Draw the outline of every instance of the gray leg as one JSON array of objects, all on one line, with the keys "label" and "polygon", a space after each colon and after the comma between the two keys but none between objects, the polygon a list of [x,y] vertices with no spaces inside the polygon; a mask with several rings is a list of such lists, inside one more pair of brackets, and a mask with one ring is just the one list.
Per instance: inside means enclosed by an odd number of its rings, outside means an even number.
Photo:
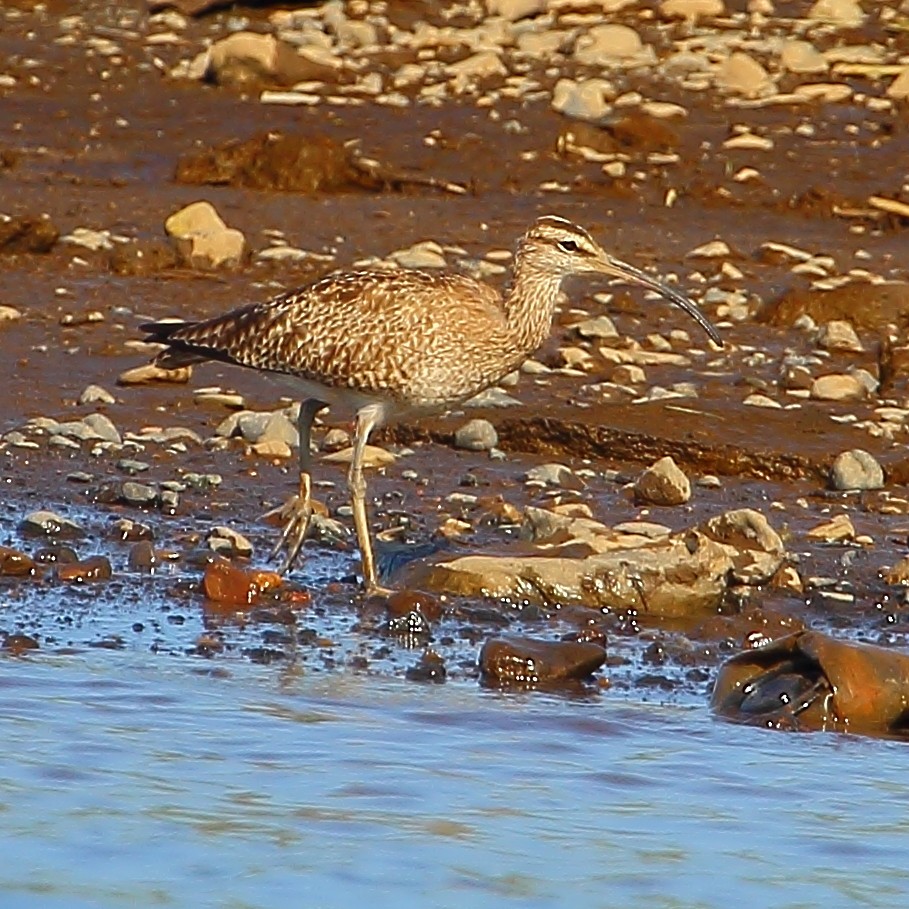
[{"label": "gray leg", "polygon": [[348,485],[350,493],[355,527],[361,554],[364,583],[367,593],[377,593],[381,594],[390,592],[378,584],[365,501],[366,487],[362,464],[369,434],[381,421],[381,413],[377,407],[371,405],[363,408],[357,413],[354,448],[352,459],[348,475]]},{"label": "gray leg", "polygon": [[310,529],[312,519],[311,476],[312,459],[310,446],[312,425],[316,414],[327,406],[324,402],[308,398],[301,403],[297,423],[299,438],[299,494],[282,509],[282,513],[287,515],[287,520],[280,538],[270,556],[271,561],[275,559],[282,550],[286,549],[287,553],[279,572],[285,574],[291,570],[297,559]]}]

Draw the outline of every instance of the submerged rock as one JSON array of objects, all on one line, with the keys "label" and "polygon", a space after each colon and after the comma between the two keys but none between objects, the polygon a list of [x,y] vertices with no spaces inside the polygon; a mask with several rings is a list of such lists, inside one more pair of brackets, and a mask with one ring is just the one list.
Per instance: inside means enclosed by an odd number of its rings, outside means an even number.
[{"label": "submerged rock", "polygon": [[488,639],[480,652],[479,666],[484,682],[505,685],[535,685],[588,677],[604,663],[607,655],[605,648],[596,643],[572,641],[547,641],[519,635],[508,635]]}]

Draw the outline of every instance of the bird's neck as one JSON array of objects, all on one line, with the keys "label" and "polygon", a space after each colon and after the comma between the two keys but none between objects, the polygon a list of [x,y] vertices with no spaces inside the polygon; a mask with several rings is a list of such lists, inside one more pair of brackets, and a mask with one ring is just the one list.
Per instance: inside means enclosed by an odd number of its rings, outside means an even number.
[{"label": "bird's neck", "polygon": [[562,276],[538,267],[519,250],[515,258],[512,278],[503,300],[507,323],[515,343],[524,355],[528,355],[537,349],[550,334],[555,307],[559,299]]}]

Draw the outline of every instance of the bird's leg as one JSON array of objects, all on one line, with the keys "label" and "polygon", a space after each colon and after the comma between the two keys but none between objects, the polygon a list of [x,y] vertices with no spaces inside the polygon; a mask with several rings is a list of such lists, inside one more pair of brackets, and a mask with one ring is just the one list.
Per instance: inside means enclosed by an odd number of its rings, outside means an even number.
[{"label": "bird's leg", "polygon": [[280,538],[270,556],[270,560],[274,560],[282,550],[286,549],[287,554],[280,568],[280,573],[285,574],[289,572],[295,563],[310,529],[313,513],[311,495],[311,474],[312,460],[310,447],[312,426],[316,414],[326,406],[323,402],[308,398],[301,403],[297,423],[299,439],[299,493],[280,509],[281,515],[286,517],[286,522]]},{"label": "bird's leg", "polygon": [[361,554],[362,567],[366,592],[370,594],[387,594],[392,592],[378,584],[373,550],[365,502],[366,486],[362,464],[369,433],[380,421],[380,412],[378,407],[370,405],[360,409],[357,415],[355,430],[354,450],[348,475],[348,481],[356,533]]}]

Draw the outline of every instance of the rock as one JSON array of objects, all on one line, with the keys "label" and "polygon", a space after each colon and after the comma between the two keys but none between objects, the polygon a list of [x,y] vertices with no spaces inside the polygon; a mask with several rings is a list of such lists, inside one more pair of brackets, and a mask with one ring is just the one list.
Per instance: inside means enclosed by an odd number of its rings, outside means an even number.
[{"label": "rock", "polygon": [[[363,464],[364,468],[383,468],[394,464],[397,458],[393,453],[379,447],[366,444],[364,453]],[[322,460],[329,463],[350,464],[353,456],[353,446],[349,448],[323,455]]]},{"label": "rock", "polygon": [[81,422],[87,426],[102,440],[114,443],[118,445],[122,444],[122,439],[120,434],[113,422],[104,414],[96,412],[85,416]]},{"label": "rock", "polygon": [[904,100],[909,99],[909,65],[907,65],[901,74],[896,77],[886,90],[886,95],[895,100]]},{"label": "rock", "polygon": [[159,558],[151,540],[140,540],[131,547],[128,558],[128,567],[130,571],[139,572],[149,572],[153,571],[159,562]]},{"label": "rock", "polygon": [[596,26],[581,33],[575,46],[574,57],[577,62],[583,65],[598,67],[607,67],[619,61],[627,62],[633,59],[635,63],[653,62],[655,56],[652,48],[648,46],[646,50],[637,32],[628,26],[615,24],[606,24]]},{"label": "rock", "polygon": [[287,459],[291,457],[293,453],[292,449],[288,443],[280,439],[273,439],[260,441],[252,444],[252,449],[255,454],[261,457],[283,459]]},{"label": "rock", "polygon": [[77,227],[69,234],[60,237],[61,242],[81,247],[91,251],[110,250],[114,247],[110,232],[106,230],[99,231],[83,227]]},{"label": "rock", "polygon": [[2,647],[13,656],[17,656],[30,650],[39,649],[40,646],[38,641],[35,637],[22,633],[10,633],[5,635]]},{"label": "rock", "polygon": [[53,248],[59,237],[59,231],[47,215],[35,217],[11,217],[0,214],[0,254],[31,253],[47,253]]},{"label": "rock", "polygon": [[663,506],[672,506],[686,503],[691,498],[691,487],[688,479],[671,457],[667,456],[660,459],[645,470],[634,484],[635,498],[641,502]]},{"label": "rock", "polygon": [[543,555],[465,556],[448,561],[415,563],[409,567],[408,583],[441,594],[470,597],[506,598],[538,604],[555,603],[618,611],[625,609],[645,610],[648,616],[656,618],[678,617],[717,608],[732,577],[747,578],[749,583],[766,583],[780,567],[786,554],[777,551],[778,537],[765,535],[758,512],[733,512],[711,530],[695,528],[654,541],[638,536],[636,545],[580,558]]},{"label": "rock", "polygon": [[472,419],[455,431],[454,442],[456,448],[473,451],[487,451],[495,447],[498,443],[498,435],[492,423],[484,419]]},{"label": "rock", "polygon": [[531,483],[548,486],[556,486],[575,489],[582,488],[583,484],[580,480],[567,465],[555,463],[548,463],[531,468],[525,475],[525,479]]},{"label": "rock", "polygon": [[335,452],[350,447],[352,442],[350,433],[343,429],[337,427],[333,427],[326,432],[321,443],[321,450],[328,453]]},{"label": "rock", "polygon": [[883,468],[875,458],[868,452],[860,449],[854,449],[840,453],[834,461],[831,470],[831,483],[833,488],[839,490],[859,490],[878,489],[884,487],[884,475]]},{"label": "rock", "polygon": [[595,643],[572,641],[547,641],[519,635],[508,635],[489,639],[482,648],[479,659],[479,667],[484,682],[502,685],[535,685],[588,677],[604,663],[607,655],[605,648]]},{"label": "rock", "polygon": [[486,0],[486,7],[490,16],[498,16],[510,22],[514,22],[526,18],[532,17],[546,11],[548,4],[547,0]]},{"label": "rock", "polygon": [[550,510],[529,506],[525,509],[521,531],[522,537],[538,544],[558,545],[567,543],[586,542],[594,552],[605,551],[610,548],[620,548],[621,544],[615,542],[615,535],[608,527],[588,517],[560,514]]},{"label": "rock", "polygon": [[727,93],[739,95],[748,98],[754,98],[766,93],[772,86],[769,75],[762,65],[749,55],[740,51],[735,51],[720,64],[716,74],[716,81],[719,88]]},{"label": "rock", "polygon": [[6,305],[0,305],[0,324],[22,320],[22,312],[14,307]]},{"label": "rock", "polygon": [[888,282],[873,284],[863,281],[855,281],[830,290],[795,290],[788,292],[770,303],[759,313],[758,320],[779,326],[791,326],[803,316],[810,316],[816,323],[821,324],[836,320],[846,320],[858,329],[880,331],[888,325],[893,324],[903,329],[909,328],[909,282]]},{"label": "rock", "polygon": [[604,315],[586,319],[571,326],[574,331],[583,338],[603,339],[604,338],[617,338],[619,334],[612,319]]},{"label": "rock", "polygon": [[603,79],[589,79],[578,82],[568,79],[560,79],[556,84],[553,91],[552,107],[558,112],[568,117],[596,123],[602,121],[611,110],[609,102],[615,98],[617,92],[611,82]]},{"label": "rock", "polygon": [[33,559],[26,554],[10,547],[0,546],[0,575],[19,577],[35,574],[37,566]]},{"label": "rock", "polygon": [[885,582],[893,585],[900,584],[905,585],[909,584],[909,556],[906,556],[890,568],[884,576]]},{"label": "rock", "polygon": [[202,66],[193,68],[195,72],[201,72],[204,77],[221,84],[239,87],[258,87],[264,84],[290,86],[300,82],[334,80],[343,62],[334,55],[331,49],[312,45],[297,49],[272,35],[241,31],[217,41],[212,45]]},{"label": "rock", "polygon": [[439,684],[445,682],[447,675],[447,671],[443,657],[431,649],[424,652],[421,656],[419,661],[416,665],[406,668],[405,677],[410,681]]},{"label": "rock", "polygon": [[205,606],[210,610],[211,604],[230,607],[248,607],[260,593],[280,586],[282,582],[280,577],[276,572],[260,571],[249,571],[232,566],[227,560],[219,557],[212,560],[207,566],[203,578],[202,587],[205,597],[211,602]]},{"label": "rock", "polygon": [[826,72],[829,66],[826,59],[810,42],[802,40],[789,40],[784,43],[780,53],[780,65],[788,71],[799,74],[806,74]]},{"label": "rock", "polygon": [[127,504],[137,507],[148,505],[154,502],[158,496],[158,490],[153,486],[137,482],[138,481],[127,480],[122,483],[120,490],[122,500]]},{"label": "rock", "polygon": [[175,383],[187,383],[192,375],[192,366],[181,367],[174,369],[165,369],[152,363],[126,370],[117,377],[117,385],[128,385],[145,384],[156,381]]},{"label": "rock", "polygon": [[492,78],[501,78],[508,75],[508,70],[497,51],[485,50],[446,66],[446,71],[453,81],[455,92],[463,91],[481,80],[488,80]]},{"label": "rock", "polygon": [[623,364],[618,366],[612,371],[611,380],[618,384],[627,386],[642,385],[646,383],[647,379],[646,373],[642,367],[632,364]]},{"label": "rock", "polygon": [[854,539],[856,535],[854,527],[848,515],[841,513],[832,519],[814,527],[807,532],[808,538],[828,542],[840,542]]},{"label": "rock", "polygon": [[660,5],[660,12],[664,18],[683,18],[691,22],[703,17],[715,17],[725,15],[725,5],[723,0],[664,0]]},{"label": "rock", "polygon": [[106,404],[115,404],[115,397],[100,385],[90,384],[83,390],[77,402],[81,405],[95,404],[97,403]]},{"label": "rock", "polygon": [[219,425],[216,431],[218,435],[232,436],[238,432],[247,441],[253,443],[261,443],[282,442],[288,446],[296,447],[299,443],[298,431],[292,421],[282,411],[270,412],[243,411],[230,417]]},{"label": "rock", "polygon": [[433,241],[422,241],[408,248],[396,251],[390,254],[389,258],[398,265],[404,268],[422,269],[427,268],[446,268],[448,264],[441,246]]},{"label": "rock", "polygon": [[223,266],[236,266],[241,262],[246,252],[246,242],[242,232],[228,227],[211,204],[205,201],[198,201],[170,215],[165,222],[165,230],[177,243],[177,249],[186,264],[194,268],[211,269]]},{"label": "rock", "polygon": [[831,24],[843,28],[852,28],[860,26],[864,22],[865,15],[857,0],[818,0],[807,13],[807,18]]},{"label": "rock", "polygon": [[228,526],[219,525],[212,528],[206,536],[206,542],[213,551],[225,555],[235,555],[243,557],[250,557],[253,553],[253,545],[245,536]]},{"label": "rock", "polygon": [[850,322],[843,320],[833,320],[822,326],[818,334],[818,346],[828,350],[840,350],[854,352],[862,352],[864,348],[855,330]]},{"label": "rock", "polygon": [[170,215],[165,222],[165,230],[168,235],[176,239],[182,239],[198,233],[208,233],[223,230],[228,227],[211,203],[204,201],[198,201],[190,204]]},{"label": "rock", "polygon": [[848,401],[861,400],[867,396],[867,388],[856,376],[849,374],[829,374],[816,378],[811,386],[810,393],[811,398],[818,400],[835,401]]},{"label": "rock", "polygon": [[57,578],[61,581],[68,581],[80,583],[95,581],[109,580],[112,576],[112,567],[108,558],[104,556],[94,556],[81,561],[57,566]]},{"label": "rock", "polygon": [[55,537],[69,539],[77,539],[85,536],[85,531],[74,522],[54,512],[46,510],[38,510],[27,515],[19,525],[19,531],[28,536],[49,537]]}]

